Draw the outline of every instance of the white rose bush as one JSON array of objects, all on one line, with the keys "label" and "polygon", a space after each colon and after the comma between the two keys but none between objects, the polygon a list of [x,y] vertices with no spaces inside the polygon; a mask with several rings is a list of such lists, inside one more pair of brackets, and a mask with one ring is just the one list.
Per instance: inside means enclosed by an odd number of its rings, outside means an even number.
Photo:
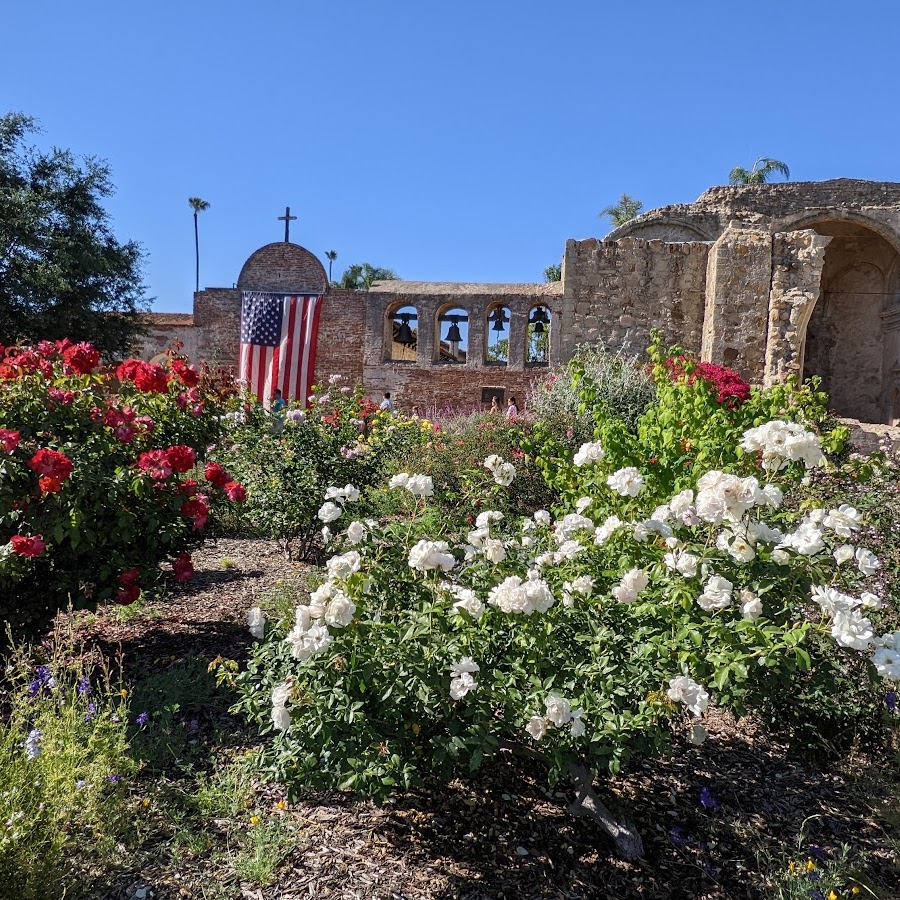
[{"label": "white rose bush", "polygon": [[[590,788],[594,776],[614,776],[635,756],[665,752],[677,732],[688,748],[707,739],[703,719],[712,705],[740,714],[764,711],[763,722],[803,712],[820,686],[834,694],[839,671],[870,684],[900,679],[900,633],[881,626],[883,609],[874,579],[881,565],[876,553],[861,544],[864,516],[848,502],[785,509],[784,493],[826,462],[819,433],[788,419],[750,416],[767,404],[750,400],[743,415],[730,406],[718,419],[702,384],[671,388],[699,398],[692,415],[660,387],[661,403],[630,439],[615,421],[570,455],[545,458],[547,477],[562,498],[557,508],[520,516],[490,508],[517,475],[496,453],[483,462],[493,479],[461,530],[428,510],[437,486],[425,472],[394,475],[387,490],[399,492],[415,507],[381,522],[337,519],[320,585],[297,606],[294,620],[270,627],[239,680],[240,708],[274,736],[263,752],[267,771],[290,784],[382,795],[432,775],[443,777],[477,769],[493,754],[511,751],[544,761],[552,781],[568,776],[576,783],[574,813],[591,815],[609,831],[623,856],[639,856],[642,842],[632,829],[615,821]],[[684,432],[692,423],[701,437],[690,447]],[[787,392],[765,399],[778,408]],[[666,422],[667,402],[676,415]]]},{"label": "white rose bush", "polygon": [[[785,468],[776,462],[786,434],[806,444],[789,462],[795,476],[823,459],[816,435],[771,424],[759,453],[769,465],[743,475],[712,470],[659,506],[650,487],[654,473],[604,471],[605,458],[592,449],[581,456],[589,462],[572,466],[572,492],[581,511],[514,518],[483,509],[465,537],[422,532],[428,516],[381,524],[370,522],[353,534],[336,535],[323,582],[297,610],[292,629],[260,646],[244,679],[245,708],[277,733],[267,758],[273,772],[288,781],[379,795],[432,773],[474,770],[492,753],[518,749],[546,760],[552,779],[586,769],[615,775],[633,754],[664,750],[672,729],[690,731],[689,742],[698,744],[705,733],[700,722],[710,703],[747,713],[774,693],[789,694],[793,683],[815,668],[820,653],[857,658],[875,678],[900,678],[900,633],[879,634],[875,595],[856,590],[879,567],[875,553],[857,547],[858,565],[840,564],[833,553],[859,532],[860,514],[849,505],[809,510],[793,522],[782,521],[782,491],[774,481]],[[405,473],[394,489],[413,491],[424,508],[430,493],[427,476]]]}]

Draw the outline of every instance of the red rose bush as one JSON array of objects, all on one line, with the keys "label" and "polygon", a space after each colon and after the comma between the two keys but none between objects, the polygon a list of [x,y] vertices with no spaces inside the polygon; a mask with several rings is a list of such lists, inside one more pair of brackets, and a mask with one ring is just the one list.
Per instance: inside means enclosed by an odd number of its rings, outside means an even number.
[{"label": "red rose bush", "polygon": [[200,458],[219,433],[220,423],[214,397],[204,389],[200,373],[182,359],[167,359],[163,366],[131,358],[113,369],[100,368],[100,354],[89,344],[66,341],[0,349],[0,615],[16,630],[41,628],[58,609],[91,607],[105,600],[130,605],[158,581],[167,560],[176,579],[183,582],[193,575],[190,551],[201,542],[212,506],[244,500],[246,491],[223,466],[210,462],[203,471]]}]

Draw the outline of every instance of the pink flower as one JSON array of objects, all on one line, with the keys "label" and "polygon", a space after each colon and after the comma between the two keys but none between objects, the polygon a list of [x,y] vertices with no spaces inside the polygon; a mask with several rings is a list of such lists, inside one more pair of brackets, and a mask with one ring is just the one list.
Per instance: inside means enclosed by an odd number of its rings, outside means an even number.
[{"label": "pink flower", "polygon": [[13,535],[10,540],[14,553],[24,557],[36,557],[42,555],[47,544],[42,540],[42,535],[32,536],[27,536]]},{"label": "pink flower", "polygon": [[241,484],[235,481],[230,481],[223,486],[224,492],[230,501],[240,502],[246,500],[246,488]]},{"label": "pink flower", "polygon": [[186,552],[182,552],[176,559],[173,564],[173,570],[177,581],[185,582],[189,580],[193,577],[195,573],[190,554]]},{"label": "pink flower", "polygon": [[11,453],[15,451],[20,441],[20,432],[4,429],[0,429],[0,447],[7,453]]}]

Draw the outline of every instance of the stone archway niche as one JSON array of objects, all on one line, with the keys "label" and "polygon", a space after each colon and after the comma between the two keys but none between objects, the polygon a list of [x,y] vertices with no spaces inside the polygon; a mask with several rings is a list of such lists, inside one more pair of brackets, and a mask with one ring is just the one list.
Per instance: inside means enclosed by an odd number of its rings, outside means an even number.
[{"label": "stone archway niche", "polygon": [[874,423],[890,423],[895,416],[894,401],[900,317],[890,313],[900,311],[897,280],[899,254],[884,237],[856,221],[838,220],[817,222],[805,226],[831,239],[826,248],[821,280],[821,292],[807,324],[803,344],[803,377],[818,375],[822,380],[822,389],[829,393],[831,410],[839,415]]}]

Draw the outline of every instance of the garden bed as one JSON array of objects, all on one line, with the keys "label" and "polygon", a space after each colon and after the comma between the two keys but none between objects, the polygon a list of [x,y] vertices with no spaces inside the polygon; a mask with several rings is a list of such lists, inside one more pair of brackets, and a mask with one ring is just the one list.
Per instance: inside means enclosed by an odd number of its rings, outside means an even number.
[{"label": "garden bed", "polygon": [[[801,865],[821,852],[833,858],[845,841],[863,857],[856,870],[886,898],[900,881],[896,842],[898,791],[894,764],[886,755],[858,753],[817,763],[789,756],[786,747],[758,731],[752,723],[716,714],[709,723],[710,738],[700,749],[679,744],[673,757],[635,766],[612,785],[612,804],[635,821],[645,840],[645,858],[633,864],[618,860],[605,836],[591,823],[568,816],[566,785],[551,790],[540,768],[517,759],[499,758],[470,780],[397,795],[381,806],[340,794],[312,794],[288,805],[277,785],[263,785],[250,776],[240,760],[259,740],[240,720],[227,714],[228,695],[212,692],[199,674],[216,657],[243,659],[251,641],[244,622],[248,609],[280,586],[300,581],[304,568],[288,563],[274,542],[229,539],[208,542],[195,556],[196,579],[133,611],[106,607],[94,617],[78,613],[80,637],[114,655],[121,647],[124,678],[133,696],[142,697],[142,685],[176,695],[192,729],[186,742],[172,717],[153,718],[147,737],[170,728],[171,752],[151,745],[151,762],[130,787],[138,808],[140,835],[111,870],[82,873],[73,886],[84,896],[114,900],[149,898],[447,898],[732,898],[766,896],[766,881],[798,860]],[[192,688],[202,708],[192,713]]]}]

